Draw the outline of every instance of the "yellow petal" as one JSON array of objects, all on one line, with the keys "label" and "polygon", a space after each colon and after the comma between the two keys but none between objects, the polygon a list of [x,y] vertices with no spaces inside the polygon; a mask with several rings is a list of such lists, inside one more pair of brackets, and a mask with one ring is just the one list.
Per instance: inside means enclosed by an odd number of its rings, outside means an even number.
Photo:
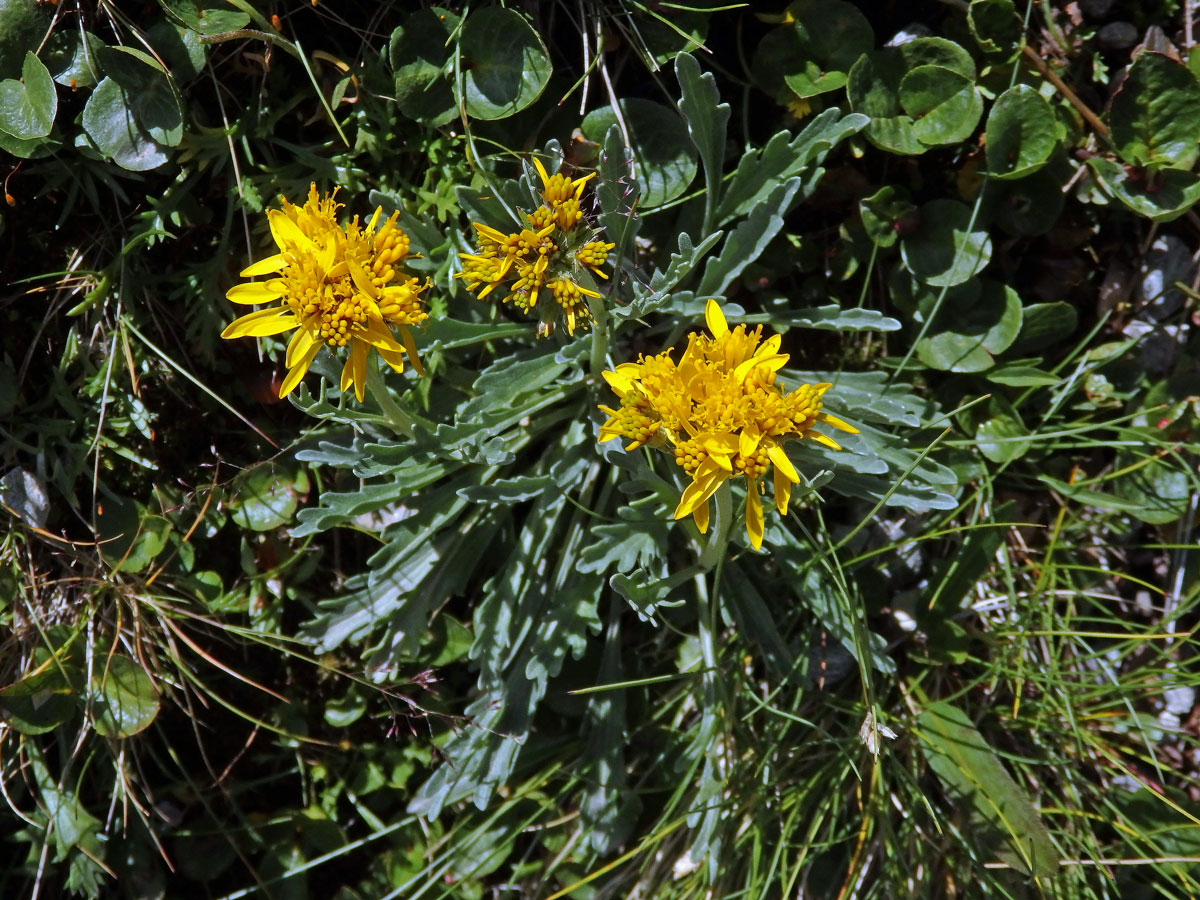
[{"label": "yellow petal", "polygon": [[297,327],[300,323],[289,310],[276,307],[269,309],[252,312],[233,321],[222,333],[222,337],[228,339],[250,336],[266,336],[278,334]]},{"label": "yellow petal", "polygon": [[226,296],[231,302],[246,305],[251,305],[276,302],[284,292],[283,284],[278,278],[269,282],[249,282],[236,285],[228,290]]},{"label": "yellow petal", "polygon": [[380,356],[395,372],[400,373],[404,372],[404,354],[402,352],[376,347],[376,349]]},{"label": "yellow petal", "polygon": [[834,450],[842,450],[841,446],[830,438],[818,432],[810,430],[805,432],[803,436],[806,438],[810,438],[827,447]]},{"label": "yellow petal", "polygon": [[378,221],[381,216],[383,211],[381,206],[377,206],[367,226],[367,232],[374,232]]},{"label": "yellow petal", "polygon": [[768,446],[768,456],[778,471],[782,473],[790,483],[799,483],[800,479],[794,467],[786,453],[778,443],[773,443]]},{"label": "yellow petal", "polygon": [[741,432],[739,440],[739,452],[742,457],[747,459],[754,454],[761,440],[761,433],[757,427],[751,426],[746,428]]},{"label": "yellow petal", "polygon": [[410,332],[407,328],[400,326],[399,328],[401,339],[410,361],[419,376],[424,377],[426,373],[417,352],[415,342]]},{"label": "yellow petal", "polygon": [[279,395],[281,399],[289,394],[300,382],[306,373],[313,359],[322,345],[318,342],[314,342],[306,355],[297,360],[289,372],[280,388]]},{"label": "yellow petal", "polygon": [[816,416],[818,420],[830,425],[844,432],[855,434],[859,433],[859,430],[840,419],[827,413],[821,413]]},{"label": "yellow petal", "polygon": [[282,211],[276,210],[269,210],[268,218],[273,238],[281,250],[289,250],[289,244],[309,252],[314,252],[316,247],[310,238],[304,234],[296,223]]},{"label": "yellow petal", "polygon": [[365,394],[366,368],[369,349],[369,345],[356,339],[351,345],[351,349],[341,375],[340,388],[344,393],[352,382],[353,383],[357,400],[363,403]]},{"label": "yellow petal", "polygon": [[762,506],[757,479],[748,480],[747,487],[746,520],[747,534],[751,544],[756,551],[761,548],[765,526]]},{"label": "yellow petal", "polygon": [[781,515],[786,515],[790,498],[792,488],[792,484],[787,478],[780,468],[776,467],[773,472],[774,486],[774,495],[777,508]]},{"label": "yellow petal", "polygon": [[380,350],[388,350],[395,354],[403,353],[404,348],[395,338],[391,331],[380,322],[372,321],[354,335],[359,339],[365,341]]},{"label": "yellow petal", "polygon": [[539,175],[543,184],[543,190],[548,187],[550,179],[540,159],[533,155],[532,161]]},{"label": "yellow petal", "polygon": [[606,371],[602,372],[602,377],[619,396],[623,396],[633,390],[633,384],[631,380],[620,372],[620,365],[617,371]]},{"label": "yellow petal", "polygon": [[731,465],[730,458],[738,453],[740,441],[738,436],[733,434],[720,432],[704,432],[696,436],[696,440],[710,456],[710,459],[714,461],[724,469],[729,470]]},{"label": "yellow petal", "polygon": [[706,306],[705,315],[706,323],[710,331],[714,338],[720,338],[729,333],[727,321],[719,305],[715,299],[709,299]]},{"label": "yellow petal", "polygon": [[695,475],[693,483],[685,490],[675,512],[674,518],[678,519],[692,513],[700,505],[706,503],[730,474],[714,464],[712,460],[708,460],[700,466]]},{"label": "yellow petal", "polygon": [[285,366],[290,368],[295,364],[295,360],[306,354],[314,343],[319,343],[319,332],[314,328],[302,326],[290,340],[285,356]]},{"label": "yellow petal", "polygon": [[375,299],[378,295],[378,290],[374,284],[367,276],[363,269],[356,261],[347,259],[347,264],[354,283],[358,290],[370,297]]},{"label": "yellow petal", "polygon": [[710,518],[710,508],[708,500],[696,507],[692,514],[697,527],[701,534],[706,534],[708,529]]},{"label": "yellow petal", "polygon": [[252,277],[277,272],[284,266],[286,262],[282,254],[277,254],[259,261],[244,269],[240,274],[241,277]]}]

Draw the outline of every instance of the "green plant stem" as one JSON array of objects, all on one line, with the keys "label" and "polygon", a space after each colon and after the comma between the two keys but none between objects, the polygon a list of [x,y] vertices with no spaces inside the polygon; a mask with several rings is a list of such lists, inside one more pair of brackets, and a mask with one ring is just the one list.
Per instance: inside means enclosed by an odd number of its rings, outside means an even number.
[{"label": "green plant stem", "polygon": [[384,383],[378,367],[369,362],[366,368],[366,390],[379,404],[390,425],[401,435],[412,437],[414,418],[402,409],[391,395]]},{"label": "green plant stem", "polygon": [[724,560],[729,538],[729,534],[732,518],[732,497],[730,483],[727,479],[718,489],[713,497],[716,507],[715,521],[712,533],[706,546],[702,552],[698,563],[703,571],[710,571]]},{"label": "green plant stem", "polygon": [[603,297],[595,298],[589,297],[588,302],[593,321],[592,340],[590,358],[590,374],[595,379],[599,379],[606,363],[609,341],[609,318]]}]

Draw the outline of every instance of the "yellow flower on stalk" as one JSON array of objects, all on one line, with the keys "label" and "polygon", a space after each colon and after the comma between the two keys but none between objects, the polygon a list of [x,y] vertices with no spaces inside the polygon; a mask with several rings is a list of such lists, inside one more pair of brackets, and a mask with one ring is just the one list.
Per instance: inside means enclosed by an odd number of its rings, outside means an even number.
[{"label": "yellow flower on stalk", "polygon": [[222,333],[223,338],[276,335],[295,329],[284,358],[289,371],[279,391],[281,399],[296,388],[322,346],[350,348],[339,382],[343,392],[353,383],[358,401],[364,400],[368,353],[373,346],[392,369],[402,372],[406,353],[417,372],[424,374],[409,327],[427,319],[420,294],[430,286],[400,268],[410,251],[409,238],[397,224],[397,213],[380,224],[382,209],[378,207],[367,225],[361,225],[357,216],[344,226],[337,224],[335,192],[320,197],[314,183],[303,206],[296,206],[283,199],[283,209],[267,211],[272,236],[280,252],[242,270],[242,278],[274,274],[274,278],[235,285],[226,295],[231,302],[245,305],[276,304],[235,319]]},{"label": "yellow flower on stalk", "polygon": [[[602,270],[614,245],[597,239],[597,230],[584,227],[586,217],[579,202],[585,186],[595,173],[573,179],[561,174],[550,176],[539,159],[532,160],[543,186],[540,195],[545,204],[533,211],[521,213],[528,225],[508,234],[484,223],[474,223],[476,253],[458,253],[462,268],[454,277],[462,279],[468,291],[476,292],[482,300],[503,284],[508,289],[501,300],[528,314],[536,308],[539,318],[538,335],[549,335],[560,321],[573,336],[576,327],[587,324],[592,314],[586,298],[601,298],[591,277],[608,278]],[[539,305],[539,298],[552,300]]]},{"label": "yellow flower on stalk", "polygon": [[792,487],[801,480],[781,444],[788,439],[811,439],[835,450],[841,447],[814,427],[820,422],[851,434],[858,430],[822,409],[822,397],[831,384],[802,385],[788,394],[776,381],[776,373],[790,358],[781,352],[778,334],[762,341],[762,325],[749,332],[743,324],[730,329],[717,301],[709,299],[705,315],[711,336],[693,333],[678,364],[673,361],[670,350],[607,370],[603,376],[622,402],[619,408],[599,407],[609,417],[600,429],[600,442],[621,438],[629,440],[626,451],[645,444],[672,450],[675,461],[692,480],[683,493],[674,513],[675,520],[691,515],[703,534],[709,526],[709,500],[722,484],[738,475],[745,478],[747,493],[745,521],[750,544],[759,550],[765,530],[761,495],[765,475],[772,473],[775,504],[780,514],[786,514]]}]

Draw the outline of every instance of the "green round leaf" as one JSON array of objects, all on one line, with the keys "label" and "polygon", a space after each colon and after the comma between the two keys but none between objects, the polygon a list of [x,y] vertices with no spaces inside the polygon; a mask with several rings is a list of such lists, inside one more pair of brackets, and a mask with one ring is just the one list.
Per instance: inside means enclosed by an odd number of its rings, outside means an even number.
[{"label": "green round leaf", "polygon": [[[657,207],[679,196],[687,189],[697,172],[697,154],[684,121],[676,111],[652,101],[634,98],[621,101],[620,108],[632,142],[637,177],[643,186],[642,205],[647,209]],[[581,124],[581,130],[587,139],[601,144],[610,127],[618,123],[613,108],[609,106],[595,110],[587,115]]]},{"label": "green round leaf", "polygon": [[465,77],[464,98],[467,114],[475,118],[489,120],[509,117],[535,101],[547,84],[552,68],[545,45],[523,16],[514,10],[488,7],[469,14],[463,27],[460,48]]},{"label": "green round leaf", "polygon": [[33,652],[28,676],[0,690],[0,715],[14,730],[27,735],[42,734],[70,721],[77,713],[77,700],[82,692],[83,676],[77,664],[60,651],[58,662],[53,661],[51,651],[45,646],[37,646]]},{"label": "green round leaf", "polygon": [[1031,446],[1028,430],[1011,404],[1001,398],[993,397],[988,403],[988,418],[977,426],[975,435],[976,443],[982,455],[993,462],[1002,464],[1011,462],[1023,456]]},{"label": "green round leaf", "polygon": [[945,66],[923,65],[910,70],[902,79],[899,89],[899,99],[904,113],[913,119],[913,136],[924,145],[934,146],[962,142],[973,132],[982,115],[983,101],[975,87],[973,79]]},{"label": "green round leaf", "polygon": [[961,284],[982,270],[991,259],[991,242],[986,232],[976,225],[975,230],[968,230],[972,211],[960,202],[944,198],[929,202],[921,208],[920,224],[913,235],[901,241],[902,258],[909,271],[927,284],[940,287]]},{"label": "green round leaf", "polygon": [[906,188],[899,186],[884,186],[872,195],[860,201],[859,207],[864,229],[871,240],[880,247],[890,247],[898,240],[899,232],[910,219],[915,224],[917,211]]},{"label": "green round leaf", "polygon": [[30,140],[44,137],[50,134],[57,108],[57,95],[54,82],[47,68],[32,52],[27,52],[22,67],[22,80],[6,79],[0,83],[0,130],[20,140]]},{"label": "green round leaf", "polygon": [[159,710],[159,694],[153,681],[141,666],[129,657],[120,654],[97,656],[95,663],[96,667],[89,689],[94,730],[104,737],[125,738],[136,734],[151,725]]},{"label": "green round leaf", "polygon": [[874,34],[870,23],[857,8],[843,0],[798,0],[787,7],[794,22],[769,32],[760,43],[755,55],[753,70],[756,81],[775,98],[782,100],[794,95],[805,98],[838,89],[845,84],[848,71],[861,55],[870,51],[874,45]]},{"label": "green round leaf", "polygon": [[216,35],[244,28],[250,21],[250,15],[237,9],[231,9],[226,0],[167,0],[166,7],[185,27],[202,35]]},{"label": "green round leaf", "polygon": [[102,76],[98,53],[104,45],[100,39],[89,32],[83,32],[83,38],[77,28],[57,29],[47,43],[45,61],[56,82],[64,86],[73,88],[94,86]]},{"label": "green round leaf", "polygon": [[254,531],[266,531],[279,527],[292,521],[300,499],[309,489],[308,477],[303,469],[292,471],[277,463],[268,462],[251,470],[238,480],[233,499],[228,502],[232,520],[241,527]]},{"label": "green round leaf", "polygon": [[1029,176],[1015,180],[997,180],[989,182],[985,189],[981,216],[1013,235],[1027,237],[1045,234],[1055,226],[1067,200],[1061,188],[1070,177],[1071,169],[1061,153],[1048,164]]},{"label": "green round leaf", "polygon": [[440,7],[412,12],[392,33],[389,44],[389,57],[394,73],[395,94],[398,108],[405,117],[442,125],[457,113],[450,80],[446,73],[452,51],[446,43],[460,21],[458,16]]},{"label": "green round leaf", "polygon": [[197,77],[202,70],[206,60],[206,46],[197,32],[178,25],[164,18],[159,20],[146,31],[146,37],[164,61],[176,83],[185,83]]},{"label": "green round leaf", "polygon": [[0,0],[0,78],[17,78],[21,72],[26,53],[37,50],[50,24],[52,7],[48,4],[43,5],[34,0]]},{"label": "green round leaf", "polygon": [[1057,120],[1048,102],[1029,85],[1017,85],[1001,94],[994,103],[988,117],[986,128],[986,153],[989,172],[994,178],[1009,179],[1020,178],[1033,173],[1049,160],[1057,144]]},{"label": "green round leaf", "polygon": [[1190,168],[1196,160],[1200,138],[1200,83],[1184,65],[1160,53],[1145,51],[1138,55],[1111,104],[1110,119],[1112,141],[1121,157],[1135,166],[1162,165],[1183,169]]},{"label": "green round leaf", "polygon": [[1162,169],[1153,172],[1128,168],[1114,161],[1100,157],[1092,157],[1087,162],[1104,189],[1136,213],[1158,222],[1166,222],[1182,216],[1200,200],[1200,177],[1191,172],[1178,169]]},{"label": "green round leaf", "polygon": [[129,106],[125,90],[113,78],[105,77],[89,97],[83,113],[82,124],[85,132],[102,154],[111,157],[120,167],[133,171],[144,171],[163,165],[168,159],[163,147],[150,138],[137,123]]},{"label": "green round leaf", "polygon": [[106,74],[124,90],[127,106],[137,124],[152,140],[170,147],[177,146],[182,138],[182,112],[170,82],[160,64],[153,57],[132,48],[103,47],[99,55]]},{"label": "green round leaf", "polygon": [[972,35],[985,53],[992,55],[1002,54],[1007,55],[1017,51],[1022,35],[1023,25],[1012,0],[972,0],[968,9],[968,22]]},{"label": "green round leaf", "polygon": [[1117,461],[1117,469],[1129,469],[1116,481],[1115,494],[1137,506],[1131,511],[1133,516],[1142,521],[1151,524],[1165,524],[1176,521],[1188,511],[1192,490],[1191,481],[1181,463],[1171,458],[1158,459],[1147,462],[1130,454],[1122,454]]},{"label": "green round leaf", "polygon": [[914,155],[923,153],[927,148],[914,136],[912,117],[904,113],[899,101],[899,87],[906,70],[904,60],[897,50],[889,49],[863,55],[850,70],[847,83],[847,92],[852,109],[871,118],[864,132],[868,139],[882,149],[893,153]]},{"label": "green round leaf", "polygon": [[[918,67],[931,66],[947,69],[973,84],[976,74],[973,60],[963,48],[949,40],[931,37],[916,39],[895,48],[889,48],[862,55],[849,72],[847,92],[853,110],[872,118],[864,132],[869,140],[888,152],[914,155],[941,141],[941,135],[950,131],[950,116],[936,116],[931,124],[918,131],[912,113],[906,110],[901,101],[901,86],[906,76]],[[941,89],[930,83],[932,73],[927,73],[909,86],[909,105],[924,116],[943,102],[951,102],[955,92],[945,93],[951,87],[962,87],[962,81],[943,76],[932,79],[941,82]],[[972,114],[974,102],[966,96],[953,100],[968,114]],[[978,120],[976,115],[967,135]],[[921,133],[931,143],[921,140]]]},{"label": "green round leaf", "polygon": [[1051,303],[1033,304],[1023,309],[1021,330],[1010,349],[1021,353],[1034,352],[1054,345],[1071,335],[1078,327],[1078,313],[1071,304],[1060,301]]},{"label": "green round leaf", "polygon": [[985,279],[979,281],[979,291],[962,288],[948,292],[927,337],[916,344],[917,355],[925,365],[945,371],[976,372],[991,368],[994,363],[993,356],[1006,350],[1016,339],[1022,324],[1022,309],[1019,297],[1013,289],[999,282]]},{"label": "green round leaf", "polygon": [[159,516],[151,515],[137,501],[115,497],[107,497],[98,502],[96,522],[97,534],[101,542],[101,553],[115,571],[136,572],[145,569],[166,547],[171,527],[167,520]]}]

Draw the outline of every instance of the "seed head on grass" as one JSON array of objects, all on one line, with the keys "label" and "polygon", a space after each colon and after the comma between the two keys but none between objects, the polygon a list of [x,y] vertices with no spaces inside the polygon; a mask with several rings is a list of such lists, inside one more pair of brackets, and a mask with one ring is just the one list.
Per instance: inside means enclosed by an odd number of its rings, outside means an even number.
[{"label": "seed head on grass", "polygon": [[343,392],[353,383],[358,401],[364,400],[368,354],[372,346],[397,373],[403,370],[405,353],[418,373],[424,374],[409,327],[427,319],[421,294],[429,285],[402,269],[410,248],[409,236],[397,225],[397,213],[381,223],[382,209],[378,208],[364,227],[357,216],[344,226],[337,222],[335,192],[320,197],[314,183],[304,204],[297,207],[284,199],[282,209],[268,211],[271,233],[280,252],[242,270],[243,278],[274,274],[270,280],[236,284],[226,295],[231,302],[248,305],[277,304],[239,317],[223,331],[222,338],[276,335],[295,329],[284,359],[289,370],[278,395],[283,398],[299,384],[321,347],[350,347],[339,382]]},{"label": "seed head on grass", "polygon": [[840,445],[814,427],[821,422],[844,432],[857,433],[857,429],[822,410],[822,397],[831,384],[802,385],[788,394],[776,380],[776,373],[790,358],[779,352],[780,338],[777,334],[762,341],[762,325],[749,332],[743,324],[731,330],[717,301],[708,301],[705,318],[712,337],[693,332],[678,364],[671,357],[672,350],[606,371],[603,376],[621,400],[620,408],[600,407],[609,417],[600,430],[601,443],[620,437],[629,440],[626,451],[644,444],[671,448],[676,463],[693,480],[684,491],[673,517],[679,519],[691,514],[703,534],[709,525],[709,500],[725,480],[741,474],[747,483],[746,526],[753,548],[760,549],[765,529],[760,495],[767,472],[773,473],[774,498],[780,514],[786,514],[792,486],[801,480],[781,444],[788,439],[810,439],[836,450]]}]

